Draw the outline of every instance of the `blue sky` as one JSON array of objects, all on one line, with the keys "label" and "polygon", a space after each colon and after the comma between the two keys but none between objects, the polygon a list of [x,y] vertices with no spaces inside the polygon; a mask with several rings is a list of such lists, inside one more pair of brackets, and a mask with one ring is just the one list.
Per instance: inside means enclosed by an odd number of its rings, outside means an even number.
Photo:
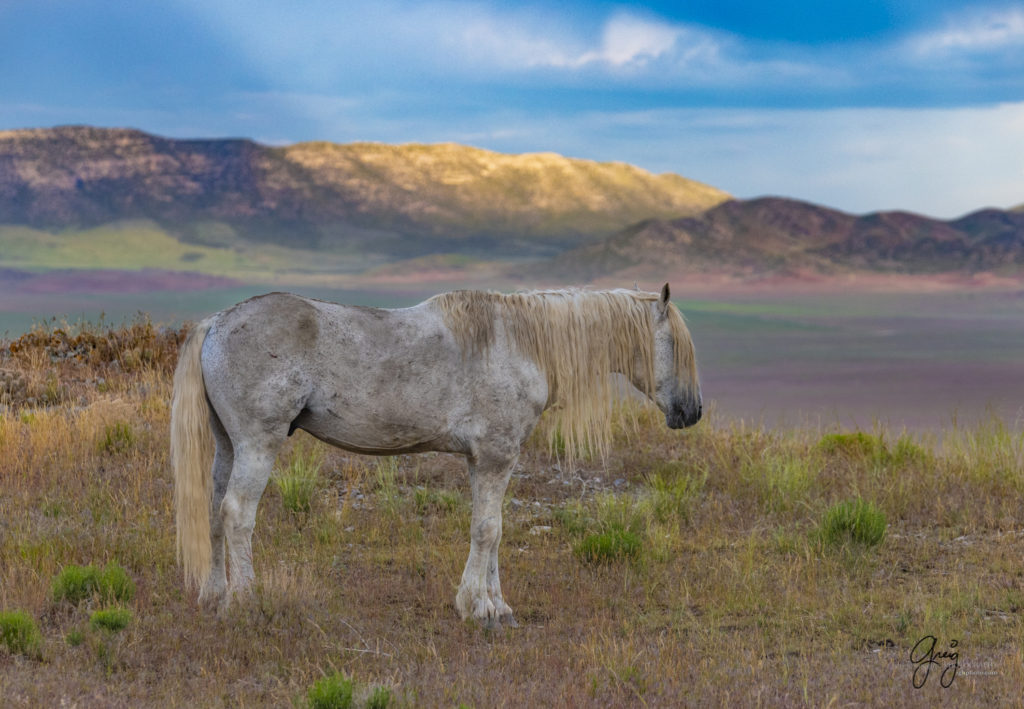
[{"label": "blue sky", "polygon": [[87,0],[0,0],[0,129],[77,123],[134,127],[172,137],[248,137],[274,144],[306,140],[410,142],[454,141],[506,152],[554,151],[574,157],[630,162],[656,172],[672,171],[714,185],[742,198],[773,194],[812,201],[856,213],[899,208],[949,218],[986,206],[1008,207],[1024,202],[1024,2],[921,0],[839,2],[711,0],[697,3],[382,1],[377,2],[229,0],[170,0],[159,3]]}]

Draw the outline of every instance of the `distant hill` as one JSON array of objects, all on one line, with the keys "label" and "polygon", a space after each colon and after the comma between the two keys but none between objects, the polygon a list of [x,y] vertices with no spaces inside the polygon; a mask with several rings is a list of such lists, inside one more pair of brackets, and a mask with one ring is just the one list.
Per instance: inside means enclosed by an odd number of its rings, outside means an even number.
[{"label": "distant hill", "polygon": [[626,164],[575,160],[552,154],[506,155],[459,145],[406,145],[306,143],[274,148],[248,140],[172,140],[133,130],[71,126],[46,129],[0,131],[0,223],[48,230],[85,229],[128,220],[152,220],[186,242],[212,246],[231,245],[235,240],[262,241],[294,248],[330,248],[383,253],[394,259],[441,251],[527,256],[550,254],[603,237],[641,219],[695,215],[729,198],[718,189],[672,174],[656,175]]},{"label": "distant hill", "polygon": [[856,270],[909,273],[1018,269],[1024,266],[1024,212],[987,209],[947,222],[905,212],[883,212],[857,216],[803,202],[779,198],[728,201],[696,216],[671,220],[649,219],[631,226],[597,244],[586,245],[563,253],[550,264],[550,272],[586,280],[622,272],[711,271],[741,274],[795,272],[805,270],[828,273]]}]

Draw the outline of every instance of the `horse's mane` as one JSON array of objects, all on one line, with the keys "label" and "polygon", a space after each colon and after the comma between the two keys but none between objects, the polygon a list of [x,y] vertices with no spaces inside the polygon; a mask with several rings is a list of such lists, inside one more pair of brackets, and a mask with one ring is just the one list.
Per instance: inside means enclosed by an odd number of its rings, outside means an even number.
[{"label": "horse's mane", "polygon": [[[566,456],[570,459],[587,452],[605,455],[611,435],[612,411],[617,389],[608,372],[618,372],[640,385],[645,394],[654,394],[654,315],[650,305],[660,297],[655,293],[624,290],[599,291],[580,289],[503,293],[475,291],[452,291],[432,298],[464,353],[486,353],[493,344],[499,318],[517,349],[536,363],[547,379],[552,414],[546,417],[550,445],[554,446],[560,435]],[[672,304],[667,312],[675,346],[675,366],[678,379],[696,386],[696,360],[690,334],[678,309]]]}]

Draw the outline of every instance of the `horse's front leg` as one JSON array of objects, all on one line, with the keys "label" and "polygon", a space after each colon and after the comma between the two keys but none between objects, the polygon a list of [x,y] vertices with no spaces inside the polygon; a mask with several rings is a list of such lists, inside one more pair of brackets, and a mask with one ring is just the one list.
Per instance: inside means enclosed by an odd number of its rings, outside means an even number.
[{"label": "horse's front leg", "polygon": [[503,624],[513,627],[518,627],[518,623],[515,621],[512,609],[503,599],[500,582],[498,556],[498,549],[502,532],[499,528],[498,539],[494,542],[490,553],[487,570],[487,583],[488,595],[494,606],[499,621]]},{"label": "horse's front leg", "polygon": [[502,503],[515,460],[514,456],[510,458],[469,460],[469,466],[472,496],[472,511],[470,551],[456,598],[456,606],[463,620],[472,618],[485,624],[489,627],[495,627],[501,622],[514,624],[512,610],[504,601],[501,594],[498,570],[497,552],[502,530]]}]

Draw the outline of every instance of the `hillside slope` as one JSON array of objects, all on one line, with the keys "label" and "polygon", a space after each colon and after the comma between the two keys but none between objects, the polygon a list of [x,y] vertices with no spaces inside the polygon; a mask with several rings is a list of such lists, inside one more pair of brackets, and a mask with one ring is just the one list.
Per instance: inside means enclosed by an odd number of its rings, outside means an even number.
[{"label": "hillside slope", "polygon": [[604,236],[646,217],[671,218],[698,213],[729,198],[723,191],[674,175],[655,175],[629,165],[569,159],[555,154],[505,155],[454,144],[393,146],[365,143],[352,144],[308,143],[273,148],[247,140],[172,140],[132,130],[72,126],[0,132],[0,223],[47,229],[85,228],[126,220],[151,219],[191,242],[221,245],[239,238],[303,247],[322,246],[389,251],[396,257],[439,250],[491,249],[552,251]]}]

